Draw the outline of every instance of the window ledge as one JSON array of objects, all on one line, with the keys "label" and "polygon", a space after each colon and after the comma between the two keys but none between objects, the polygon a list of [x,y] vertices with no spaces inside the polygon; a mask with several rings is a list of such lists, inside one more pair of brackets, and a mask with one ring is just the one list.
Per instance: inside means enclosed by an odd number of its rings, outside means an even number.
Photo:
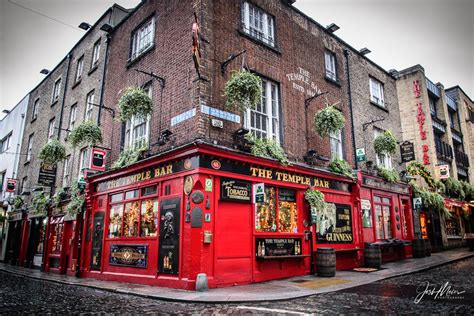
[{"label": "window ledge", "polygon": [[91,69],[89,70],[88,75],[90,75],[97,70],[98,66],[98,62],[96,62],[96,63],[92,65]]},{"label": "window ledge", "polygon": [[152,44],[152,45],[141,52],[140,53],[139,55],[132,59],[130,58],[127,62],[127,63],[126,67],[128,68],[135,64],[136,63],[140,60],[151,51],[155,49],[155,43]]},{"label": "window ledge", "polygon": [[31,123],[35,122],[37,120],[37,116],[33,118],[32,118],[30,122]]},{"label": "window ledge", "polygon": [[389,112],[389,111],[385,106],[381,106],[381,105],[371,100],[370,103],[378,108],[387,112],[388,114]]},{"label": "window ledge", "polygon": [[71,89],[73,89],[78,85],[81,83],[82,79],[81,77],[80,79],[75,82],[72,86]]},{"label": "window ledge", "polygon": [[325,75],[324,79],[328,82],[339,87],[340,88],[341,86],[340,81],[336,79],[337,80],[335,80],[331,78],[326,75]]},{"label": "window ledge", "polygon": [[55,99],[54,99],[51,104],[51,108],[52,107],[57,104],[55,103],[58,103],[59,97]]},{"label": "window ledge", "polygon": [[26,161],[22,164],[25,166],[29,164],[30,164],[31,160],[31,159]]},{"label": "window ledge", "polygon": [[276,45],[274,46],[267,44],[261,40],[245,32],[241,29],[239,29],[238,32],[240,35],[249,39],[255,43],[256,43],[265,47],[280,55],[282,54],[280,50],[278,49]]}]

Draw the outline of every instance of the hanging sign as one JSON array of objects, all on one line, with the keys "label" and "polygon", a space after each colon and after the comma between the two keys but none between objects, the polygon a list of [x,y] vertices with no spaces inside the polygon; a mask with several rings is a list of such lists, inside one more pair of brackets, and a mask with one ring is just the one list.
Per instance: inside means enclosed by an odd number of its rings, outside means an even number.
[{"label": "hanging sign", "polygon": [[400,150],[401,154],[402,162],[409,162],[415,160],[414,144],[411,142],[406,141],[401,144],[400,145]]},{"label": "hanging sign", "polygon": [[13,179],[8,179],[7,182],[6,192],[15,192],[16,190],[17,184],[17,180]]},{"label": "hanging sign", "polygon": [[448,179],[450,177],[449,166],[450,165],[438,165],[440,166],[436,166],[437,172],[439,176],[439,179]]},{"label": "hanging sign", "polygon": [[357,148],[356,151],[356,156],[357,162],[361,162],[366,160],[365,148]]},{"label": "hanging sign", "polygon": [[419,210],[420,208],[421,210],[422,204],[422,198],[420,197],[416,198],[413,198],[413,204],[414,208]]},{"label": "hanging sign", "polygon": [[228,178],[221,178],[221,200],[235,201],[244,202],[251,202],[251,186],[250,182],[237,180]]},{"label": "hanging sign", "polygon": [[56,178],[56,165],[52,165],[42,162],[40,166],[39,174],[38,179],[38,184],[49,187],[54,186]]},{"label": "hanging sign", "polygon": [[95,148],[93,148],[92,151],[89,167],[90,169],[100,171],[105,171],[106,157],[106,152],[103,150]]}]

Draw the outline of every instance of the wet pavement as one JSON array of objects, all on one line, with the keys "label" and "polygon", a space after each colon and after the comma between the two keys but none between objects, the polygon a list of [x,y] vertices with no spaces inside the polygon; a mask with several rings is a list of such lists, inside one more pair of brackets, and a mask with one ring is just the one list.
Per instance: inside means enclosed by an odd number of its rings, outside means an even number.
[{"label": "wet pavement", "polygon": [[[243,314],[247,315],[280,314],[298,315],[309,314],[322,314],[326,315],[343,314],[370,314],[374,315],[401,314],[474,315],[474,258],[470,258],[422,272],[384,280],[361,286],[330,293],[319,294],[297,299],[271,302],[233,304],[208,304],[171,302],[103,291],[84,287],[56,283],[0,272],[0,314],[4,315],[27,314],[81,314],[85,315],[96,314],[179,314],[183,315],[204,314]],[[414,303],[418,296],[419,301]]]}]

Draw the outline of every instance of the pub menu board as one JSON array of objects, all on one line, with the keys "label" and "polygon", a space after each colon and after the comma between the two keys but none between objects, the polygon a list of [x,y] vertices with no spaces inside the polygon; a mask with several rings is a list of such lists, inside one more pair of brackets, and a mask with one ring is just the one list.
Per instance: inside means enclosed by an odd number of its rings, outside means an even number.
[{"label": "pub menu board", "polygon": [[110,256],[109,261],[110,265],[125,266],[129,267],[142,268],[146,268],[148,259],[148,245],[125,245],[111,244],[110,247]]},{"label": "pub menu board", "polygon": [[179,248],[180,226],[180,198],[174,198],[162,200],[160,207],[160,229],[159,242],[158,265],[158,273],[174,274],[178,274],[179,270]]},{"label": "pub menu board", "polygon": [[316,227],[317,243],[352,243],[353,239],[351,209],[351,205],[327,203],[326,207],[323,211],[319,211],[317,215],[317,223]]},{"label": "pub menu board", "polygon": [[227,178],[221,178],[221,200],[231,201],[246,202],[251,202],[251,186],[250,182],[238,180]]},{"label": "pub menu board", "polygon": [[298,238],[256,238],[256,254],[257,258],[273,257],[278,256],[292,256],[301,255],[302,249],[302,239]]}]

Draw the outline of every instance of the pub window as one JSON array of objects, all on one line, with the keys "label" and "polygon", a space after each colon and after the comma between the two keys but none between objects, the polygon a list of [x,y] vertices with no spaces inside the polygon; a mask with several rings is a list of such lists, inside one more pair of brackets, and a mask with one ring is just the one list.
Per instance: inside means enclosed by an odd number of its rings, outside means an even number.
[{"label": "pub window", "polygon": [[330,51],[326,50],[325,53],[325,74],[328,79],[335,81],[337,80],[336,63],[336,58],[334,53]]},{"label": "pub window", "polygon": [[114,238],[121,237],[122,220],[123,216],[123,204],[121,204],[117,205],[111,206],[110,211],[109,232],[109,238]]},{"label": "pub window", "polygon": [[138,235],[139,213],[139,203],[138,201],[136,202],[130,202],[125,204],[125,207],[123,219],[123,237],[137,237]]},{"label": "pub window", "polygon": [[[388,169],[392,169],[392,158],[390,154],[386,153],[384,154],[376,154],[376,160],[377,166],[380,166]],[[383,134],[384,131],[380,129],[376,128],[374,128],[374,139]]]},{"label": "pub window", "polygon": [[125,199],[130,199],[137,198],[138,196],[138,190],[131,190],[133,191],[129,191],[125,193]]},{"label": "pub window", "polygon": [[53,229],[52,238],[52,252],[55,253],[60,253],[62,248],[62,243],[63,227],[63,223],[57,223]]},{"label": "pub window", "polygon": [[158,224],[158,199],[148,199],[143,201],[142,200],[141,210],[140,233],[140,237],[153,237],[157,236],[157,230],[156,228]]},{"label": "pub window", "polygon": [[376,239],[383,239],[392,238],[391,220],[391,216],[390,212],[391,202],[389,198],[385,198],[377,196],[374,196],[374,203],[376,223]]},{"label": "pub window", "polygon": [[119,193],[117,194],[111,195],[110,200],[111,203],[117,202],[123,200],[123,193]]},{"label": "pub window", "polygon": [[330,141],[331,155],[331,159],[343,159],[342,146],[342,130],[339,130],[335,132],[330,134]]},{"label": "pub window", "polygon": [[131,52],[130,61],[135,59],[146,51],[153,46],[154,42],[155,32],[155,18],[151,18],[144,23],[136,30],[132,33],[131,44]]},{"label": "pub window", "polygon": [[142,196],[146,196],[153,195],[157,193],[157,186],[155,185],[153,186],[146,187],[141,189],[141,194]]},{"label": "pub window", "polygon": [[242,31],[247,34],[256,39],[264,43],[273,47],[275,46],[275,28],[274,17],[264,11],[251,3],[245,1],[242,6],[241,19],[242,27]]},{"label": "pub window", "polygon": [[296,204],[295,191],[284,189],[277,189],[274,187],[265,187],[265,197],[264,201],[260,203],[256,203],[256,232],[271,232],[294,233],[298,233],[298,218]]}]

